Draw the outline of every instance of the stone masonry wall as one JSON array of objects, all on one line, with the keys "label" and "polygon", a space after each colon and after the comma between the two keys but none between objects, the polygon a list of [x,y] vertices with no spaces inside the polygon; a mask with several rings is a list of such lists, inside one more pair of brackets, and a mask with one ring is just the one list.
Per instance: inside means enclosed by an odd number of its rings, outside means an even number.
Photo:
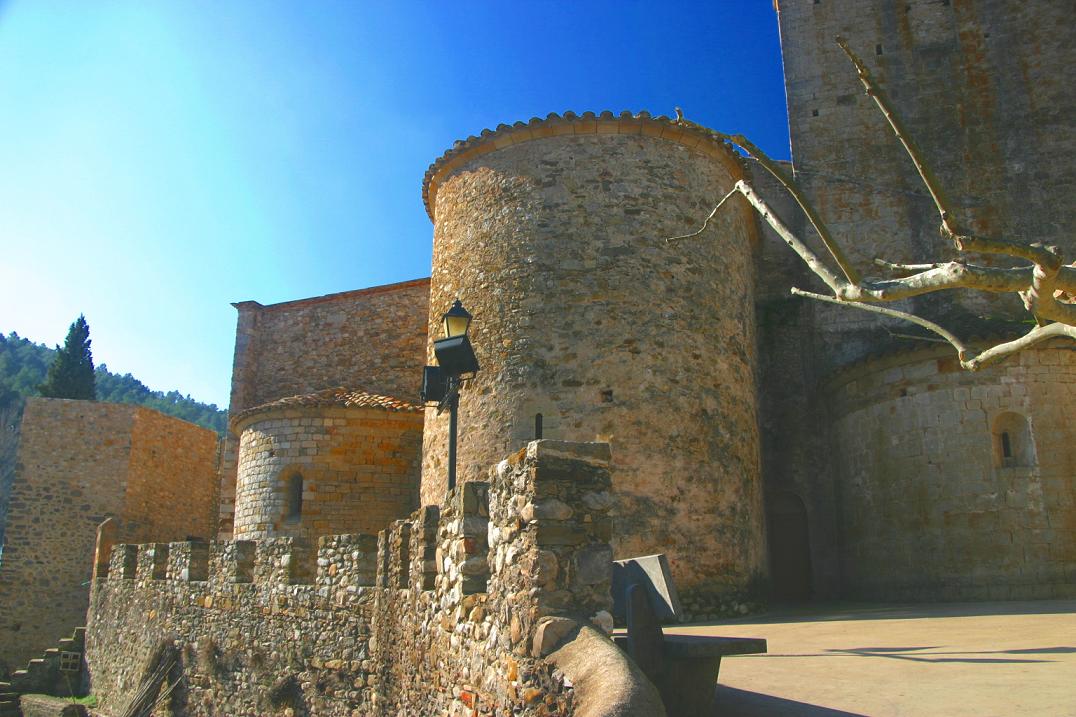
[{"label": "stone masonry wall", "polygon": [[87,633],[87,653],[92,689],[107,712],[132,696],[153,649],[165,639],[178,646],[185,683],[173,699],[172,712],[195,716],[225,714],[418,717],[510,714],[530,717],[573,714],[573,694],[565,679],[531,651],[543,617],[558,615],[584,620],[611,607],[609,456],[607,446],[541,441],[492,469],[489,483],[462,484],[442,506],[426,506],[378,536],[322,536],[317,546],[292,538],[239,541],[114,546],[107,575],[95,581]]},{"label": "stone masonry wall", "polygon": [[[828,431],[820,429],[830,421],[824,395],[816,389],[826,378],[817,374],[820,365],[813,359],[824,351],[824,338],[815,328],[816,303],[790,294],[790,288],[811,286],[810,272],[799,258],[765,222],[758,221],[761,239],[756,264],[759,280],[756,307],[758,331],[759,396],[762,469],[769,530],[780,529],[781,518],[772,513],[782,496],[791,493],[803,501],[807,515],[811,577],[810,594],[821,599],[837,597],[841,585],[832,460]],[[804,236],[800,210],[770,174],[753,165],[749,181],[787,226]],[[782,550],[780,542],[768,541],[772,563],[774,550]],[[771,576],[775,582],[783,579],[771,566]]]},{"label": "stone masonry wall", "polygon": [[16,458],[23,403],[20,399],[0,408],[0,547],[3,543],[10,492],[14,479]]},{"label": "stone masonry wall", "polygon": [[[485,465],[534,438],[537,413],[542,415],[544,438],[609,441],[613,447],[617,500],[614,545],[619,557],[668,552],[674,576],[685,592],[697,588],[739,589],[765,571],[756,403],[752,252],[755,226],[743,205],[731,205],[697,241],[668,244],[665,238],[694,230],[739,176],[741,166],[726,147],[657,119],[603,115],[548,119],[485,133],[432,168],[428,185],[435,224],[429,334],[438,336],[440,316],[457,296],[474,316],[471,332],[481,371],[460,396],[458,480],[482,480]],[[447,415],[426,411],[422,503],[435,504],[445,492]]]},{"label": "stone masonry wall", "polygon": [[[1071,407],[1076,404],[1076,352],[1061,348],[1028,350],[1001,366],[977,376],[960,371],[953,357],[942,354],[910,354],[870,363],[842,374],[831,389],[839,451],[844,580],[848,596],[878,599],[1034,599],[1076,597],[1076,431],[1071,420]],[[1007,431],[1011,458],[1004,458],[1001,431]]]},{"label": "stone masonry wall", "polygon": [[25,667],[25,663],[84,622],[96,527],[104,518],[122,513],[125,478],[129,464],[131,431],[135,409],[130,406],[82,401],[29,398],[24,411],[0,574],[0,659],[10,671]]},{"label": "stone masonry wall", "polygon": [[[265,306],[253,301],[237,302],[238,315],[229,412],[234,416],[246,409],[289,396],[309,393],[336,386],[356,387],[372,393],[402,398],[417,397],[424,363],[429,279],[417,280]],[[239,436],[228,435],[222,450],[218,534],[222,537],[232,536]]]},{"label": "stone masonry wall", "polygon": [[[1059,244],[1070,258],[1076,250],[1074,215],[1069,209],[1076,172],[1058,157],[1072,156],[1071,118],[1076,112],[1076,98],[1067,85],[1067,69],[1075,60],[1068,32],[1071,10],[1064,2],[1022,2],[1018,0],[780,0],[777,4],[795,176],[845,250],[867,275],[876,274],[873,258],[918,262],[942,260],[952,253],[938,238],[938,214],[910,162],[833,38],[842,34],[874,72],[947,192],[960,220],[973,230],[1019,240]],[[838,514],[850,515],[848,485],[838,486],[841,469],[834,463],[844,450],[834,440],[824,387],[839,370],[867,357],[917,346],[886,331],[907,332],[907,324],[854,310],[786,297],[789,284],[825,292],[824,285],[799,267],[790,273],[778,257],[792,254],[782,243],[764,241],[765,261],[759,288],[763,450],[767,494],[795,493],[807,504],[815,596],[833,595],[839,587]],[[986,321],[981,317],[1023,314],[1017,296],[955,291],[896,304],[937,319],[964,337],[1012,328]],[[932,492],[937,482],[962,483],[962,464],[924,455],[950,472],[906,490]],[[779,215],[824,256],[824,251],[798,211],[777,206]],[[988,392],[997,382],[991,370],[959,379],[970,389],[978,380]],[[861,458],[877,450],[878,463],[889,461],[888,447],[856,446]],[[766,197],[774,200],[764,178],[755,177]],[[992,540],[988,529],[978,550]],[[880,554],[872,541],[868,553]]]},{"label": "stone masonry wall", "polygon": [[197,538],[208,540],[216,535],[216,502],[218,454],[220,442],[216,433],[150,410],[141,409],[135,412],[131,433],[131,449],[127,475],[125,499],[121,515],[125,525],[124,540],[132,542],[150,540],[167,541]]},{"label": "stone masonry wall", "polygon": [[212,431],[140,407],[96,402],[30,398],[24,413],[0,577],[0,659],[12,670],[20,667],[85,621],[97,524],[114,517],[126,536],[139,537],[149,532],[170,537],[209,536],[213,529],[211,506],[215,481],[217,438]]},{"label": "stone masonry wall", "polygon": [[372,393],[409,399],[418,395],[425,352],[429,279],[418,280],[265,306],[251,301],[236,304],[239,314],[230,409],[231,414],[284,397],[309,393],[335,386],[357,387]]},{"label": "stone masonry wall", "polygon": [[[778,5],[793,160],[798,178],[839,241],[861,269],[868,271],[875,256],[896,262],[938,261],[950,252],[938,238],[938,214],[902,148],[833,39],[842,34],[875,73],[950,197],[958,219],[973,232],[1023,241],[1060,245],[1071,260],[1076,249],[1076,219],[1070,209],[1076,178],[1071,162],[1057,161],[1076,152],[1071,120],[1076,113],[1076,101],[1066,77],[1075,59],[1070,36],[1071,7],[1064,2],[1008,0],[908,0],[901,2],[850,0],[781,0]],[[827,337],[819,357],[828,370],[873,352],[886,337],[878,317],[837,307],[818,307],[817,330]],[[945,296],[921,297],[905,303],[919,312],[974,322],[979,314],[1022,313],[1017,296],[971,292],[947,292]]]},{"label": "stone masonry wall", "polygon": [[[237,429],[241,431],[235,526],[235,538],[244,539],[290,535],[312,537],[347,531],[375,534],[394,520],[408,515],[417,505],[423,418],[422,413],[365,408],[326,408],[290,409],[258,414]],[[303,485],[301,519],[289,522],[286,515],[286,482],[295,474],[302,475]]]}]

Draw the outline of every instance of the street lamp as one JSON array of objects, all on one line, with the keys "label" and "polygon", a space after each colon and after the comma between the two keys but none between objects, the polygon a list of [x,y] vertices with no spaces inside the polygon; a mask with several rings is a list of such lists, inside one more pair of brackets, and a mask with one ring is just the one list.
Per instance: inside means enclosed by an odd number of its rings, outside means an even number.
[{"label": "street lamp", "polygon": [[436,405],[438,414],[448,407],[450,414],[448,456],[448,491],[453,490],[456,484],[456,456],[459,392],[465,382],[477,373],[479,366],[468,336],[468,330],[472,317],[457,298],[453,305],[442,317],[446,338],[434,340],[434,352],[438,365],[424,367],[421,395],[423,402],[428,405]]}]

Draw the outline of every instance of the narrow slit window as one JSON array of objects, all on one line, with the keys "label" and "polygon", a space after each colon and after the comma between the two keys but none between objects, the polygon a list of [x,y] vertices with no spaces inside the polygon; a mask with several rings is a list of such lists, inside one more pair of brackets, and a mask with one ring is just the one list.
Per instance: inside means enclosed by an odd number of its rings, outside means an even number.
[{"label": "narrow slit window", "polygon": [[1005,412],[995,418],[993,428],[994,458],[996,466],[1005,468],[1020,467],[1030,467],[1036,464],[1035,448],[1030,423],[1027,417],[1014,412]]},{"label": "narrow slit window", "polygon": [[301,474],[297,473],[292,475],[287,479],[285,487],[286,502],[285,519],[289,522],[297,522],[301,519],[303,496],[303,478]]},{"label": "narrow slit window", "polygon": [[543,416],[540,412],[535,415],[534,432],[534,436],[535,440],[543,439]]}]

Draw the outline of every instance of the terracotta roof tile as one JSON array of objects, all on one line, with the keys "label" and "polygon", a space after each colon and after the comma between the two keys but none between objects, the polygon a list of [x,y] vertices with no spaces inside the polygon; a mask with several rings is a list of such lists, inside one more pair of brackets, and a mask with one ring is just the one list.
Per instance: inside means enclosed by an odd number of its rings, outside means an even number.
[{"label": "terracotta roof tile", "polygon": [[236,414],[230,421],[233,427],[239,423],[257,414],[300,408],[336,407],[345,408],[374,408],[397,412],[421,412],[424,408],[419,404],[393,397],[369,393],[360,389],[351,389],[343,387],[336,387],[311,393],[281,398],[274,401],[247,409]]},{"label": "terracotta roof tile", "polygon": [[452,147],[431,164],[423,178],[422,195],[428,216],[433,220],[437,189],[443,176],[457,166],[472,160],[491,149],[562,134],[638,134],[665,139],[679,143],[723,160],[736,167],[743,167],[743,160],[719,134],[703,126],[687,120],[679,120],[662,115],[655,117],[645,111],[634,113],[626,110],[616,115],[607,110],[597,115],[593,112],[585,112],[580,115],[570,111],[562,114],[551,113],[544,118],[533,117],[527,122],[517,122],[512,125],[500,124],[495,130],[483,129],[478,135],[454,142]]}]

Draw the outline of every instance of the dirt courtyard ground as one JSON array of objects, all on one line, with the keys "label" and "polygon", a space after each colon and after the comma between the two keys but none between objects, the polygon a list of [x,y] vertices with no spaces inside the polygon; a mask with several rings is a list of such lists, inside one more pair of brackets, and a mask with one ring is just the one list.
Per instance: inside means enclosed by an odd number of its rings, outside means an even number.
[{"label": "dirt courtyard ground", "polygon": [[1076,717],[1076,600],[1054,601],[929,604],[915,605],[832,605],[780,612],[713,624],[666,627],[666,632],[767,638],[769,654],[725,658],[721,667],[715,714],[730,717],[837,717],[853,715],[876,717],[981,717],[1023,715]]}]

